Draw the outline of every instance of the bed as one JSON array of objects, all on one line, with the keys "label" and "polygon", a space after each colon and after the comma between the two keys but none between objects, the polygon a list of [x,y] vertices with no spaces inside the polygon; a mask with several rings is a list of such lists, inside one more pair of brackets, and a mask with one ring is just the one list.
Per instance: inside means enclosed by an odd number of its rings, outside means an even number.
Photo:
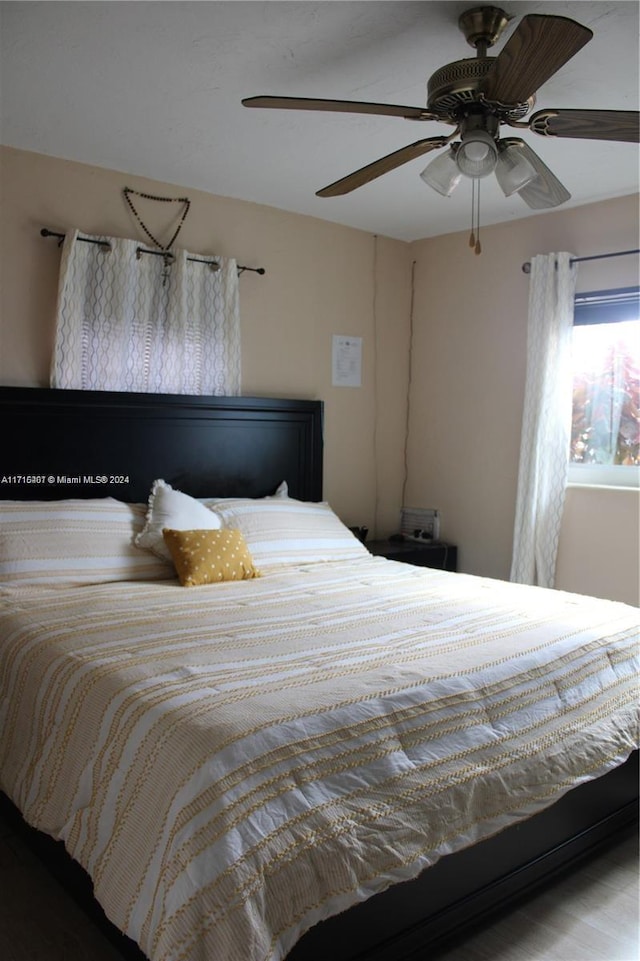
[{"label": "bed", "polygon": [[[5,802],[52,859],[75,869],[129,956],[158,961],[325,961],[395,961],[416,958],[634,824],[638,811],[638,610],[627,605],[407,565],[371,555],[322,499],[322,402],[143,395],[0,387],[5,443],[1,465],[0,594],[0,784]],[[202,554],[235,537],[230,575]]]}]

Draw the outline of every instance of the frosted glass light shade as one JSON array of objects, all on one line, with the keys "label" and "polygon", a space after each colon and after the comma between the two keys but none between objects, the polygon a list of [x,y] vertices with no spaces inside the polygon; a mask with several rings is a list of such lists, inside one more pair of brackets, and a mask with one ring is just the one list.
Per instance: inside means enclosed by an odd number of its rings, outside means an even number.
[{"label": "frosted glass light shade", "polygon": [[508,197],[521,189],[531,182],[537,175],[537,171],[527,158],[521,148],[516,144],[509,144],[505,146],[500,146],[498,159],[495,171],[497,180],[504,194]]},{"label": "frosted glass light shade", "polygon": [[450,147],[447,151],[438,155],[420,174],[421,179],[428,185],[444,196],[449,197],[461,179],[461,173],[456,163],[456,151]]},{"label": "frosted glass light shade", "polygon": [[456,163],[460,171],[467,177],[476,178],[486,177],[494,171],[498,157],[498,150],[493,136],[484,130],[475,130],[464,138],[456,154]]}]

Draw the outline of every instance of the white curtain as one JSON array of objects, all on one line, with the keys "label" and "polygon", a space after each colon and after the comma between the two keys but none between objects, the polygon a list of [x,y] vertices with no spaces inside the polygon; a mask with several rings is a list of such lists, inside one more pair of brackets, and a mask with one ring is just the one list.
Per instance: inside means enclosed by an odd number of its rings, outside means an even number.
[{"label": "white curtain", "polygon": [[[170,264],[161,256],[137,252],[141,245],[133,240],[106,237],[90,238],[108,242],[110,249],[78,239],[78,230],[69,230],[63,245],[58,293],[56,334],[50,386],[60,388],[187,394],[240,395],[240,332],[237,265],[234,259],[197,257],[181,249],[173,250]],[[216,272],[201,260],[215,259],[221,266]]]},{"label": "white curtain", "polygon": [[576,271],[571,264],[572,254],[563,252],[536,256],[531,261],[527,338],[527,366],[511,577],[512,581],[546,587],[554,587],[556,557],[567,481],[572,401],[571,349]]}]

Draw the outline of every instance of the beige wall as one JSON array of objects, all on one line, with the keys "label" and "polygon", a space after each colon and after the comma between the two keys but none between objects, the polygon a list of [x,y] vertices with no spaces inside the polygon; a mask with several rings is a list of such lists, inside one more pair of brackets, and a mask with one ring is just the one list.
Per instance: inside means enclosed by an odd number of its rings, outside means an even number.
[{"label": "beige wall", "polygon": [[[638,247],[638,198],[627,198],[551,213],[486,228],[482,232],[482,255],[474,256],[463,233],[417,242],[413,250],[417,264],[415,298],[413,364],[411,383],[408,502],[442,509],[442,534],[458,544],[461,570],[501,578],[509,577],[525,377],[528,280],[520,267],[536,253],[567,250],[580,257]],[[570,488],[561,536],[557,587],[638,603],[638,492],[594,492],[587,498]],[[638,284],[638,258],[633,256],[579,264],[578,289],[583,290]],[[580,553],[584,530],[592,528],[595,515],[600,529],[610,532],[616,551]]]},{"label": "beige wall", "polygon": [[[474,256],[463,233],[407,244],[271,208],[188,190],[193,205],[180,237],[181,244],[198,253],[234,256],[244,264],[266,267],[266,276],[245,273],[240,280],[244,394],[315,398],[325,400],[325,496],[347,524],[365,524],[382,536],[396,530],[402,501],[409,506],[435,506],[443,512],[443,535],[458,544],[460,570],[495,577],[509,576],[525,368],[527,279],[520,266],[538,252],[567,249],[581,256],[638,247],[638,198],[625,198],[482,229],[483,255]],[[185,193],[185,188],[8,148],[0,148],[2,207],[0,238],[0,384],[47,385],[51,353],[59,255],[54,241],[39,237],[41,225],[62,231],[73,224],[87,233],[140,236],[121,194],[124,186],[172,197]],[[637,602],[638,493],[594,492],[589,499],[569,490],[560,547],[558,587]],[[363,337],[363,386],[358,389],[331,386],[331,335],[337,333]],[[579,289],[636,284],[639,275],[636,257],[580,265]],[[585,526],[591,524],[594,507],[615,548],[602,554],[582,549]],[[410,422],[405,476],[405,427]]]},{"label": "beige wall", "polygon": [[640,530],[640,498],[637,491],[619,488],[569,486],[566,498],[561,539],[558,552],[556,576],[557,585],[564,590],[621,600],[636,605],[640,604],[640,554],[638,546],[638,534]]},{"label": "beige wall", "polygon": [[[75,225],[83,232],[143,238],[121,194],[124,186],[165,196],[189,195],[192,203],[179,243],[193,252],[236,257],[239,263],[266,268],[265,276],[245,272],[240,279],[243,372],[242,389],[245,395],[322,399],[325,403],[325,496],[348,524],[364,524],[374,531],[377,514],[383,526],[394,529],[401,501],[408,365],[410,255],[408,245],[307,217],[292,215],[278,210],[23,151],[1,147],[2,227],[0,234],[1,299],[0,304],[0,383],[6,385],[47,386],[51,359],[59,252],[55,240],[40,238],[41,226],[60,231]],[[338,388],[331,385],[331,349],[333,333],[363,337],[363,375],[361,388]],[[154,204],[147,204],[146,210],[153,217]]]}]

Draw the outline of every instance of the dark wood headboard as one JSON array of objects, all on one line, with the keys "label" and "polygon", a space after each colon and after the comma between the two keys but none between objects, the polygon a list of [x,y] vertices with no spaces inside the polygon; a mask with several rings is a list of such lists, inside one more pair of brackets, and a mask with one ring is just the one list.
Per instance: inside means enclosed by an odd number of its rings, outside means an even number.
[{"label": "dark wood headboard", "polygon": [[322,401],[235,397],[215,397],[13,387],[0,387],[0,410],[3,438],[0,450],[0,499],[39,500],[112,496],[127,502],[146,502],[153,479],[159,478],[194,497],[235,496],[259,497],[270,494],[285,479],[291,496],[303,500],[322,500],[323,408]]}]

